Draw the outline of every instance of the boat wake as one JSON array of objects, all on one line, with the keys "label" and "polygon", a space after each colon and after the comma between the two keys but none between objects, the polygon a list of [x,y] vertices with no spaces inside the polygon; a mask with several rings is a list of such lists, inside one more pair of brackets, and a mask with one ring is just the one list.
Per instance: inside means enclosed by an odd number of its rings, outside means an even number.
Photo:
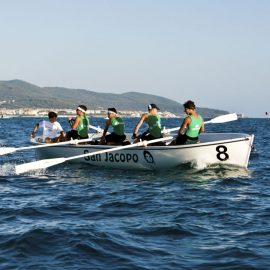
[{"label": "boat wake", "polygon": [[[183,180],[199,182],[203,182],[212,180],[231,179],[235,179],[250,178],[252,173],[251,171],[243,168],[240,168],[227,165],[222,165],[218,164],[209,166],[202,162],[202,163],[191,162],[189,163],[183,164],[172,170],[165,172],[160,172],[161,175],[166,175],[166,179],[175,180],[179,179]],[[156,173],[157,176],[160,173]]]},{"label": "boat wake", "polygon": [[191,168],[198,170],[202,170],[207,168],[208,167],[207,163],[206,163],[202,161],[198,160],[196,161],[192,161],[191,164]]},{"label": "boat wake", "polygon": [[14,164],[9,163],[5,163],[5,164],[0,165],[0,175],[3,176],[10,176],[15,174],[15,171]]}]

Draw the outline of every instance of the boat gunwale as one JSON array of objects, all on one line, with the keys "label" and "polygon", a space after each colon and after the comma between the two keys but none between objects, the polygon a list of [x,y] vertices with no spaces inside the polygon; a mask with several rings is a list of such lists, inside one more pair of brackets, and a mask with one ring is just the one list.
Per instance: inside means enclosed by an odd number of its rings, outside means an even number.
[{"label": "boat gunwale", "polygon": [[[154,146],[148,145],[150,146],[137,146],[130,149],[134,150],[143,150],[147,149],[152,150],[172,150],[192,148],[210,146],[223,144],[234,143],[238,142],[243,141],[251,140],[251,144],[252,142],[252,137],[254,137],[254,134],[249,135],[250,134],[245,134],[244,133],[242,137],[230,139],[220,140],[217,141],[203,142],[191,144],[181,145],[176,145]],[[123,146],[124,145],[101,145],[81,144],[69,144],[65,145],[57,145],[52,147],[54,148],[58,148],[60,147],[61,149],[66,148],[78,148],[76,149],[84,148],[101,150],[104,149],[109,149],[119,147],[119,148]],[[31,142],[34,144],[38,145],[42,145],[45,143],[35,142]],[[126,151],[131,150],[129,149],[119,149],[119,151]],[[211,134],[228,134],[226,133],[208,133]],[[243,133],[227,133],[230,134],[241,134]],[[35,149],[38,150],[42,150],[40,149]]]}]

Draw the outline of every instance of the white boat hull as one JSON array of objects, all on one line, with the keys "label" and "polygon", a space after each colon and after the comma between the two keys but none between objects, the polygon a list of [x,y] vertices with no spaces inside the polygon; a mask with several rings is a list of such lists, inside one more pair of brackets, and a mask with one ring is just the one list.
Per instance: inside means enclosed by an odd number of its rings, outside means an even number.
[{"label": "white boat hull", "polygon": [[[101,154],[94,155],[83,158],[71,160],[70,162],[83,163],[96,166],[102,166],[108,168],[128,169],[157,170],[171,169],[185,163],[191,163],[200,166],[208,166],[216,164],[227,165],[232,165],[238,167],[247,168],[248,164],[254,136],[253,135],[233,133],[206,133],[200,135],[200,143],[195,144],[171,146],[156,146],[138,147]],[[113,148],[118,146],[114,146],[90,145],[87,144],[83,145],[67,145],[35,149],[39,159],[67,157],[89,153],[105,149]]]}]

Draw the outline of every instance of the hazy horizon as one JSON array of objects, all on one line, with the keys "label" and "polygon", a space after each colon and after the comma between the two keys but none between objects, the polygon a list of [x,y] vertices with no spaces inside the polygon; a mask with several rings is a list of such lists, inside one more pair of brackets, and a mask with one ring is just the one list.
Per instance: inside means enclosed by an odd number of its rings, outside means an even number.
[{"label": "hazy horizon", "polygon": [[265,0],[257,1],[248,0],[208,1],[193,0],[189,1],[173,0],[166,1],[156,0],[139,0],[134,2],[121,0],[110,1],[62,0],[56,1],[13,0],[1,3],[0,34],[2,34],[0,80],[8,80],[19,79],[41,87],[52,86],[72,88],[111,93],[140,92],[169,98],[182,103],[189,99],[194,100],[197,106],[225,110],[244,114],[249,117],[263,117],[266,111],[270,112],[268,101],[270,97],[269,86],[269,53],[270,2]]}]

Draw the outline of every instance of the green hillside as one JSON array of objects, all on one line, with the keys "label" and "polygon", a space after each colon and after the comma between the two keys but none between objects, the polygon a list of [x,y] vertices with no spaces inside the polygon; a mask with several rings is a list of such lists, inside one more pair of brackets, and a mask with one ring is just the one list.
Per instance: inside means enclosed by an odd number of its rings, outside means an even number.
[{"label": "green hillside", "polygon": [[[161,111],[169,111],[176,114],[180,114],[183,112],[182,105],[177,102],[164,97],[136,92],[129,92],[121,94],[105,93],[101,93],[80,89],[73,89],[57,87],[41,87],[19,80],[12,80],[10,81],[0,81],[0,106],[10,109],[25,108],[47,108],[68,109],[72,109],[79,104],[85,104],[90,109],[97,109],[101,107],[105,109],[109,107],[115,107],[119,110],[140,111],[138,110],[145,111],[149,103],[155,103],[160,107]],[[226,111],[204,108],[197,108],[205,117],[210,117],[226,113]]]}]

